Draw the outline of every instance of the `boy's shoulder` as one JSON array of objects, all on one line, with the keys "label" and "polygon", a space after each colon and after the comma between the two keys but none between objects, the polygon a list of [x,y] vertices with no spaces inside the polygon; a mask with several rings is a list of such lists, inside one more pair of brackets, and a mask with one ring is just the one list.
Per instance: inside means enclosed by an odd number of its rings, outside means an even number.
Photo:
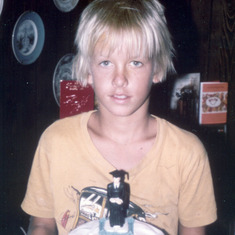
[{"label": "boy's shoulder", "polygon": [[162,154],[161,163],[159,163],[163,166],[170,167],[182,163],[183,166],[186,163],[190,164],[194,163],[196,164],[199,162],[204,162],[207,158],[207,153],[205,148],[203,144],[199,138],[195,134],[181,128],[171,123],[166,120],[157,118],[158,122],[158,145],[160,149]]},{"label": "boy's shoulder", "polygon": [[158,123],[158,133],[160,136],[161,139],[162,137],[165,141],[167,138],[167,140],[172,142],[176,145],[181,145],[187,147],[195,147],[199,148],[203,147],[203,146],[200,140],[197,136],[197,135],[174,124],[164,119],[154,116],[156,119]]},{"label": "boy's shoulder", "polygon": [[90,111],[91,112],[86,112],[72,116],[57,120],[45,129],[42,135],[43,136],[51,137],[52,136],[64,136],[73,134],[73,133],[78,131],[82,128],[85,128],[87,125],[87,123],[92,112]]}]

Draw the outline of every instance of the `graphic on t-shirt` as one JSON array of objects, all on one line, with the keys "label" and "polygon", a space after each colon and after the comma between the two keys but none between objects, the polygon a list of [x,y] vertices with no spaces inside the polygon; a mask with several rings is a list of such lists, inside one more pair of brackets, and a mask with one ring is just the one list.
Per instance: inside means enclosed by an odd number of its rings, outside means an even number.
[{"label": "graphic on t-shirt", "polygon": [[74,218],[76,218],[79,211],[78,210],[77,206],[79,202],[80,197],[80,193],[79,190],[78,190],[72,186],[68,186],[64,191],[65,194],[67,198],[69,198],[73,205],[72,210],[70,207],[70,210],[68,209],[62,213],[60,217],[59,216],[59,221],[62,227],[66,229],[70,227],[70,228],[73,227],[73,222]]},{"label": "graphic on t-shirt", "polygon": [[[60,224],[65,228],[71,223],[70,219],[74,221],[72,226],[72,230],[73,229],[82,224],[94,220],[98,220],[102,218],[106,218],[109,214],[109,210],[107,200],[107,190],[102,188],[96,187],[86,187],[80,192],[73,187],[69,187],[66,191],[66,196],[70,198],[74,203],[74,211],[66,210],[62,215],[60,219]],[[132,217],[141,221],[146,221],[146,215],[148,218],[151,214],[145,212],[143,209],[134,203],[130,201],[128,210],[127,215],[128,217]]]}]

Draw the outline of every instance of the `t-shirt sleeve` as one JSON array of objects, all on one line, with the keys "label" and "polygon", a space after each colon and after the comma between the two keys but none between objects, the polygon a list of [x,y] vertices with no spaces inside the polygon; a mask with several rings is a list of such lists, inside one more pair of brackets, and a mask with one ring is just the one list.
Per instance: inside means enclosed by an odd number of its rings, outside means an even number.
[{"label": "t-shirt sleeve", "polygon": [[193,149],[191,156],[187,156],[187,158],[182,161],[180,169],[180,173],[181,185],[179,197],[179,219],[181,224],[186,227],[192,227],[203,226],[211,223],[215,221],[217,217],[216,210],[216,206],[212,178],[207,154],[204,148],[200,143],[196,143],[196,148]]},{"label": "t-shirt sleeve", "polygon": [[50,160],[48,157],[44,148],[45,143],[43,135],[40,140],[39,144],[36,150],[32,166],[29,178],[25,197],[23,201],[21,206],[24,211],[29,214],[33,216],[47,218],[54,218],[53,199],[51,190],[50,171]]}]

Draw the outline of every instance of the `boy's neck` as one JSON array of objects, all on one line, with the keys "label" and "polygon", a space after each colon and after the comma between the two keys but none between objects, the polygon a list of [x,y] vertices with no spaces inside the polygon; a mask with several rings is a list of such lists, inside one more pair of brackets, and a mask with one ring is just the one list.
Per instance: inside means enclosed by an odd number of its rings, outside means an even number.
[{"label": "boy's neck", "polygon": [[128,142],[138,141],[142,138],[145,138],[144,134],[146,133],[147,135],[147,131],[149,128],[150,124],[153,119],[148,112],[142,115],[134,115],[126,117],[114,117],[111,115],[107,115],[98,111],[96,112],[95,112],[93,116],[93,120],[99,128],[99,132],[98,134],[110,139],[115,142],[121,144],[128,144]]}]

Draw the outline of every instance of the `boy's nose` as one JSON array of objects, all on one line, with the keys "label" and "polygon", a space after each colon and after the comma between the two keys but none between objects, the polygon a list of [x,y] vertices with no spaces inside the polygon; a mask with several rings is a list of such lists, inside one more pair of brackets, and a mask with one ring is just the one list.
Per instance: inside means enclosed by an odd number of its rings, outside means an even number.
[{"label": "boy's nose", "polygon": [[123,85],[124,87],[128,84],[127,75],[126,77],[126,72],[122,69],[123,70],[116,71],[115,75],[113,79],[113,85],[118,87],[122,87]]}]

